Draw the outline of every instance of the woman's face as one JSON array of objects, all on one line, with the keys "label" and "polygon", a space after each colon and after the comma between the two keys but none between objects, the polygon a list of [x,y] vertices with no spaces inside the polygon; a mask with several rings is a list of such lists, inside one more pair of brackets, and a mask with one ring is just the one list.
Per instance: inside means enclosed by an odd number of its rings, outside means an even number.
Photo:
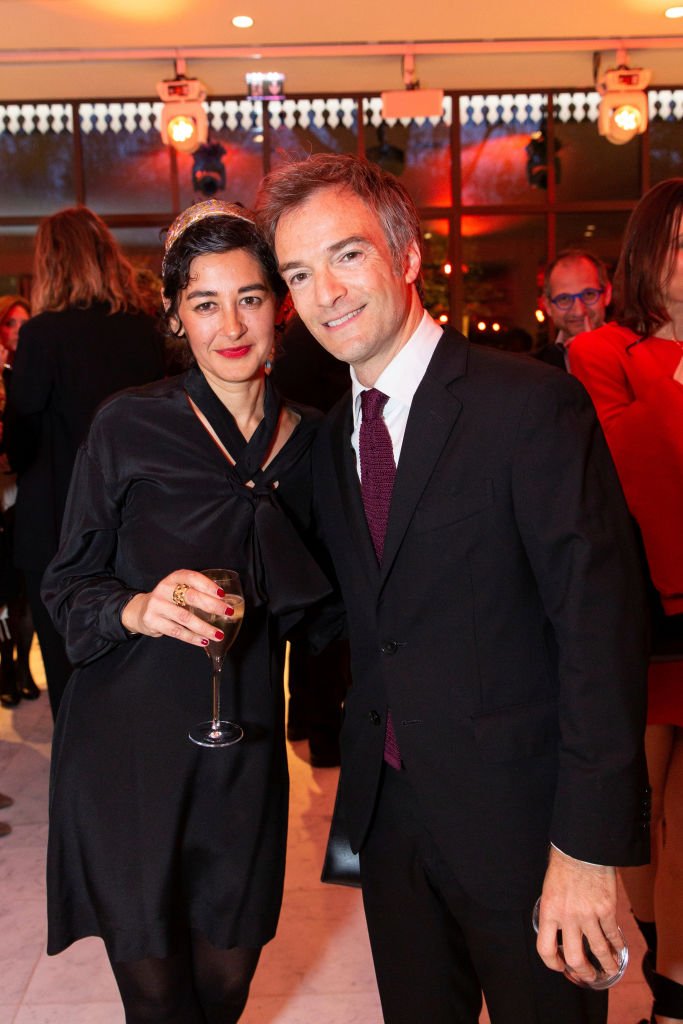
[{"label": "woman's face", "polygon": [[7,350],[16,351],[19,330],[23,323],[29,319],[29,314],[22,305],[15,305],[9,310],[8,314],[0,327],[0,345]]},{"label": "woman's face", "polygon": [[674,253],[673,266],[671,275],[662,281],[662,288],[667,308],[673,305],[683,305],[683,217],[678,232],[672,241]]},{"label": "woman's face", "polygon": [[274,340],[275,299],[264,270],[258,260],[244,249],[199,256],[191,262],[188,286],[182,293],[178,305],[178,315],[195,359],[210,384],[238,383],[263,377],[265,361],[272,352]]}]

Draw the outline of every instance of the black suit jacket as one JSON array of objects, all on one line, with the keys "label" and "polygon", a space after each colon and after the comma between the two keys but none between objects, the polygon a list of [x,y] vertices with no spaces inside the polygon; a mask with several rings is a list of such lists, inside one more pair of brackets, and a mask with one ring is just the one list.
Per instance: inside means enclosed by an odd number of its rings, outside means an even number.
[{"label": "black suit jacket", "polygon": [[553,342],[544,346],[536,352],[532,353],[533,357],[547,364],[566,371],[566,366],[563,352],[560,346]]},{"label": "black suit jacket", "polygon": [[95,409],[106,397],[126,387],[141,385],[163,376],[162,343],[152,319],[144,314],[119,313],[110,315],[106,305],[95,304],[88,308],[40,313],[21,328],[6,408],[4,442],[12,468],[19,474],[16,510],[15,561],[20,568],[43,571],[56,552],[71,474],[78,446],[85,436]]},{"label": "black suit jacket", "polygon": [[352,429],[351,401],[344,399],[329,415],[314,448],[315,497],[321,532],[333,559],[346,605],[352,650],[353,685],[347,699],[342,742],[342,795],[354,849],[359,849],[370,825],[383,758],[386,709],[390,705],[403,760],[431,833],[464,887],[483,904],[522,907],[536,896],[545,870],[549,840],[574,857],[603,864],[639,864],[648,858],[647,784],[642,744],[645,716],[645,622],[642,582],[629,519],[610,457],[588,396],[577,381],[530,360],[471,345],[449,328],[440,342],[413,401],[397,471],[381,569],[377,564],[366,525],[350,436]]}]

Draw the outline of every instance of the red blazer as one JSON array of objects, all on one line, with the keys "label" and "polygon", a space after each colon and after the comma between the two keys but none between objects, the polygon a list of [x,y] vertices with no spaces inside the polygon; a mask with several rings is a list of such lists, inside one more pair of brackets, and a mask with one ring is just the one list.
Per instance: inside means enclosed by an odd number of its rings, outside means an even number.
[{"label": "red blazer", "polygon": [[570,348],[570,370],[585,386],[592,398],[616,465],[629,507],[641,530],[651,575],[668,615],[683,613],[683,386],[672,378],[683,355],[683,347],[675,342],[651,337],[640,341],[631,330],[609,323],[598,330],[578,336]]}]

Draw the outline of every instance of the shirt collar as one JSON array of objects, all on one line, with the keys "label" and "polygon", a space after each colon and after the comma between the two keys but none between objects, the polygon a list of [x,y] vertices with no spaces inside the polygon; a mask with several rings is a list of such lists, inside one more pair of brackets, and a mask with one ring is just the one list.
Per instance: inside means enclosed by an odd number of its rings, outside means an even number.
[{"label": "shirt collar", "polygon": [[[416,392],[422,380],[443,332],[442,328],[425,310],[418,326],[414,333],[382,372],[373,386],[394,400],[409,408]],[[354,423],[357,426],[360,416],[360,395],[366,388],[358,381],[354,368],[350,367]]]}]

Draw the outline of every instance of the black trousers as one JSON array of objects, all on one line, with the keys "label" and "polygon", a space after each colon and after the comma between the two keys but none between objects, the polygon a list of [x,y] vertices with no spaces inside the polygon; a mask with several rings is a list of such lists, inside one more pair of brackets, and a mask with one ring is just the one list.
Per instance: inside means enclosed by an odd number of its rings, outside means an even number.
[{"label": "black trousers", "polygon": [[25,570],[26,588],[35,628],[39,641],[45,670],[50,703],[53,719],[56,719],[60,702],[72,671],[72,667],[67,657],[64,640],[55,628],[40,595],[40,589],[43,573],[38,570]]},{"label": "black trousers", "polygon": [[607,1017],[607,993],[581,990],[560,974],[546,968],[535,949],[535,935],[531,923],[532,905],[520,912],[494,910],[474,902],[458,883],[423,824],[407,772],[397,772],[386,766],[371,830],[360,855],[364,904],[385,1024],[477,1024],[484,992],[492,1024],[605,1024]]}]

